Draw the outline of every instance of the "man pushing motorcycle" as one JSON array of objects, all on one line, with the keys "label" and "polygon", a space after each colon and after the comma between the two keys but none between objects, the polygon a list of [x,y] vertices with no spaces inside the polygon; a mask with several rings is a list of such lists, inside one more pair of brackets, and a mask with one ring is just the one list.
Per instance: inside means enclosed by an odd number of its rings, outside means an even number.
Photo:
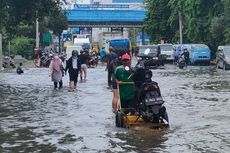
[{"label": "man pushing motorcycle", "polygon": [[129,108],[133,108],[134,107],[133,104],[135,93],[135,89],[134,84],[132,78],[131,64],[131,60],[130,55],[126,53],[127,54],[122,55],[121,59],[122,63],[122,65],[117,67],[115,71],[115,78],[118,86],[121,108],[123,108],[125,109],[125,113],[128,113],[132,110]]}]

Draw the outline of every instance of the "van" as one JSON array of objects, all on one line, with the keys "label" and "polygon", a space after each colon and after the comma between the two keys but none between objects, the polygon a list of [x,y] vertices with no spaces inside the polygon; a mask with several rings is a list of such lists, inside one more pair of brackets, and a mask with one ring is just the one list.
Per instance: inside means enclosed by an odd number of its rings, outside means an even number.
[{"label": "van", "polygon": [[158,44],[158,48],[161,54],[161,55],[165,57],[167,61],[173,61],[173,45],[171,44]]},{"label": "van", "polygon": [[200,63],[205,63],[209,64],[210,62],[211,56],[211,52],[208,46],[204,44],[191,44],[191,49],[189,51],[189,57],[191,64]]},{"label": "van", "polygon": [[216,55],[216,67],[218,68],[222,68],[223,70],[230,69],[230,46],[218,46],[218,49]]}]

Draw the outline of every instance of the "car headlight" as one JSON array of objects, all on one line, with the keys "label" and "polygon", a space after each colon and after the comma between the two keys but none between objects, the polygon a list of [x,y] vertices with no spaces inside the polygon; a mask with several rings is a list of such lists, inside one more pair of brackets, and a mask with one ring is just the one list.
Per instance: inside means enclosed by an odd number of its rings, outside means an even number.
[{"label": "car headlight", "polygon": [[153,57],[153,60],[158,60],[158,57]]},{"label": "car headlight", "polygon": [[137,57],[138,62],[139,61],[143,59],[141,57]]}]

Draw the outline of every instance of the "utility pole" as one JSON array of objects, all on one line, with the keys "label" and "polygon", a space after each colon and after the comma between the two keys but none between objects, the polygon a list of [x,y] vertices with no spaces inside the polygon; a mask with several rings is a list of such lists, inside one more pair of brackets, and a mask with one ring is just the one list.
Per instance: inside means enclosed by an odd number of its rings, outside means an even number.
[{"label": "utility pole", "polygon": [[0,33],[0,72],[2,69],[2,35]]},{"label": "utility pole", "polygon": [[179,26],[180,40],[180,44],[184,43],[183,42],[183,37],[182,30],[183,32],[182,23],[182,18],[181,5],[179,7],[179,13],[178,11],[179,17]]},{"label": "utility pole", "polygon": [[9,40],[8,45],[8,55],[10,58],[11,50],[11,42]]},{"label": "utility pole", "polygon": [[39,46],[39,25],[38,18],[36,18],[36,47],[38,50]]}]

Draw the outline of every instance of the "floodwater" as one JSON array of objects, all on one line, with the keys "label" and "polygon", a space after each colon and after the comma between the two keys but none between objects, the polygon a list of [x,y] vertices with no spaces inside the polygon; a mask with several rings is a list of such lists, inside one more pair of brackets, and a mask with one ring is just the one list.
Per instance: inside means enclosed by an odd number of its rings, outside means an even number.
[{"label": "floodwater", "polygon": [[64,79],[64,88],[60,90],[53,90],[53,85],[48,75],[48,69],[44,68],[28,68],[23,75],[17,75],[14,70],[0,73],[0,152],[5,153],[77,153],[174,153],[178,153],[182,152],[189,153],[226,153],[230,152],[230,71],[217,70],[212,66],[191,66],[184,70],[179,69],[173,65],[167,65],[162,69],[153,70],[153,80],[159,83],[169,117],[171,127],[167,130],[143,131],[115,128],[114,116],[111,110],[111,104],[112,92],[106,87],[106,73],[104,65],[88,69],[88,77],[86,82],[79,82],[76,92],[68,92],[68,75]]}]

